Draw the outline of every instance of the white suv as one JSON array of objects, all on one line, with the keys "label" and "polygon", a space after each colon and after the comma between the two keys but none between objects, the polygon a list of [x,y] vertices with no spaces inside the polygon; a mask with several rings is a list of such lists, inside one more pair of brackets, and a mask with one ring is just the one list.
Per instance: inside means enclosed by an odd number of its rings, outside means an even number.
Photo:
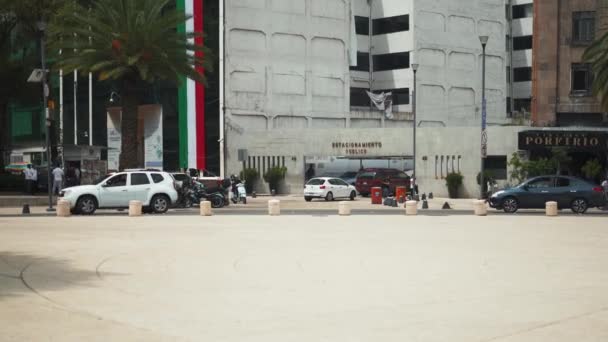
[{"label": "white suv", "polygon": [[64,189],[60,192],[60,197],[68,201],[73,212],[87,215],[91,215],[99,208],[128,208],[130,200],[138,200],[142,202],[145,212],[165,213],[173,203],[177,201],[178,195],[174,178],[168,173],[159,171],[139,170],[120,172],[107,175],[98,180],[92,185],[77,186]]}]

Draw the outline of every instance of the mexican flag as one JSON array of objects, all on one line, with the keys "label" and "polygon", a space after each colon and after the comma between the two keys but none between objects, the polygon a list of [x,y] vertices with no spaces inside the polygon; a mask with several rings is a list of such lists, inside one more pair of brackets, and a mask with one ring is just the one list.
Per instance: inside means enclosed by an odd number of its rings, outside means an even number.
[{"label": "mexican flag", "polygon": [[[179,131],[179,164],[181,168],[202,170],[206,169],[206,144],[205,121],[205,88],[203,84],[184,78],[178,90],[178,109]],[[177,29],[183,32],[203,32],[203,0],[177,0],[177,8],[183,10],[187,14],[194,17]],[[194,41],[195,44],[203,45],[203,37],[197,37]],[[204,70],[200,68],[201,73]]]}]

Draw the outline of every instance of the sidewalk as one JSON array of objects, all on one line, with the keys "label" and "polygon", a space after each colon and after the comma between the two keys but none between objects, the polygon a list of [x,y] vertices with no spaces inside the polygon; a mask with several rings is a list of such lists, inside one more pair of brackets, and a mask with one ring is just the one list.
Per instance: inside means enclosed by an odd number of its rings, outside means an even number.
[{"label": "sidewalk", "polygon": [[[287,210],[338,210],[339,200],[328,202],[324,200],[315,200],[307,203],[301,195],[281,195],[279,196],[264,196],[255,198],[247,197],[247,204],[234,204],[231,202],[228,208],[233,209],[256,209],[265,210],[268,205],[268,201],[272,199],[276,199],[281,201],[281,208]],[[48,206],[48,197],[36,196],[0,196],[0,215],[11,215],[20,214],[24,204],[29,204],[31,214],[41,214],[45,213]],[[440,210],[447,200],[453,210],[473,210],[473,199],[454,199],[436,198],[428,201],[429,209]],[[369,209],[378,210],[403,210],[403,204],[399,204],[399,207],[392,207],[381,205],[372,205],[369,197],[358,197],[353,201],[347,201],[351,203],[353,210]],[[56,205],[57,198],[53,197],[53,206]],[[422,208],[422,202],[419,202],[419,208]]]}]

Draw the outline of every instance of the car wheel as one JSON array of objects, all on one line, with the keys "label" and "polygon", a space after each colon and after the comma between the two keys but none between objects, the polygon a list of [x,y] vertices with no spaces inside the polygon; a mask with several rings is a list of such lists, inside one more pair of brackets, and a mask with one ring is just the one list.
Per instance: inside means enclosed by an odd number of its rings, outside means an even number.
[{"label": "car wheel", "polygon": [[351,192],[349,197],[351,201],[354,201],[356,196],[356,192],[354,191]]},{"label": "car wheel", "polygon": [[328,192],[325,198],[326,201],[333,201],[334,197],[333,198],[333,194],[332,192]]},{"label": "car wheel", "polygon": [[92,196],[83,196],[78,199],[76,207],[76,211],[81,214],[84,215],[93,215],[97,208],[97,203],[96,199]]},{"label": "car wheel", "polygon": [[311,202],[312,201],[312,197],[307,196],[305,197],[304,198],[306,202]]},{"label": "car wheel", "polygon": [[162,214],[167,212],[169,208],[170,202],[168,198],[164,195],[156,195],[152,198],[151,203],[151,207],[156,214]]},{"label": "car wheel", "polygon": [[222,208],[225,204],[224,200],[222,197],[218,196],[213,196],[208,200],[210,200],[212,208]]},{"label": "car wheel", "polygon": [[588,204],[586,200],[582,198],[576,198],[571,204],[571,209],[574,213],[579,214],[583,214],[587,211],[588,207]]},{"label": "car wheel", "polygon": [[508,197],[502,200],[502,207],[505,213],[515,213],[518,209],[518,204],[517,200],[513,197]]}]

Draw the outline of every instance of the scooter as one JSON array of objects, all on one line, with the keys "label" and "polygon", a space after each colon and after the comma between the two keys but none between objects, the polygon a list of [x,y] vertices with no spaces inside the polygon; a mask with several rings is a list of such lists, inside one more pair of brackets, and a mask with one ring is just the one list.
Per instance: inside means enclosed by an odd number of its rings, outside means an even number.
[{"label": "scooter", "polygon": [[244,204],[248,203],[247,202],[246,189],[244,182],[238,181],[232,186],[233,194],[232,199],[232,203],[236,204],[240,202]]}]

